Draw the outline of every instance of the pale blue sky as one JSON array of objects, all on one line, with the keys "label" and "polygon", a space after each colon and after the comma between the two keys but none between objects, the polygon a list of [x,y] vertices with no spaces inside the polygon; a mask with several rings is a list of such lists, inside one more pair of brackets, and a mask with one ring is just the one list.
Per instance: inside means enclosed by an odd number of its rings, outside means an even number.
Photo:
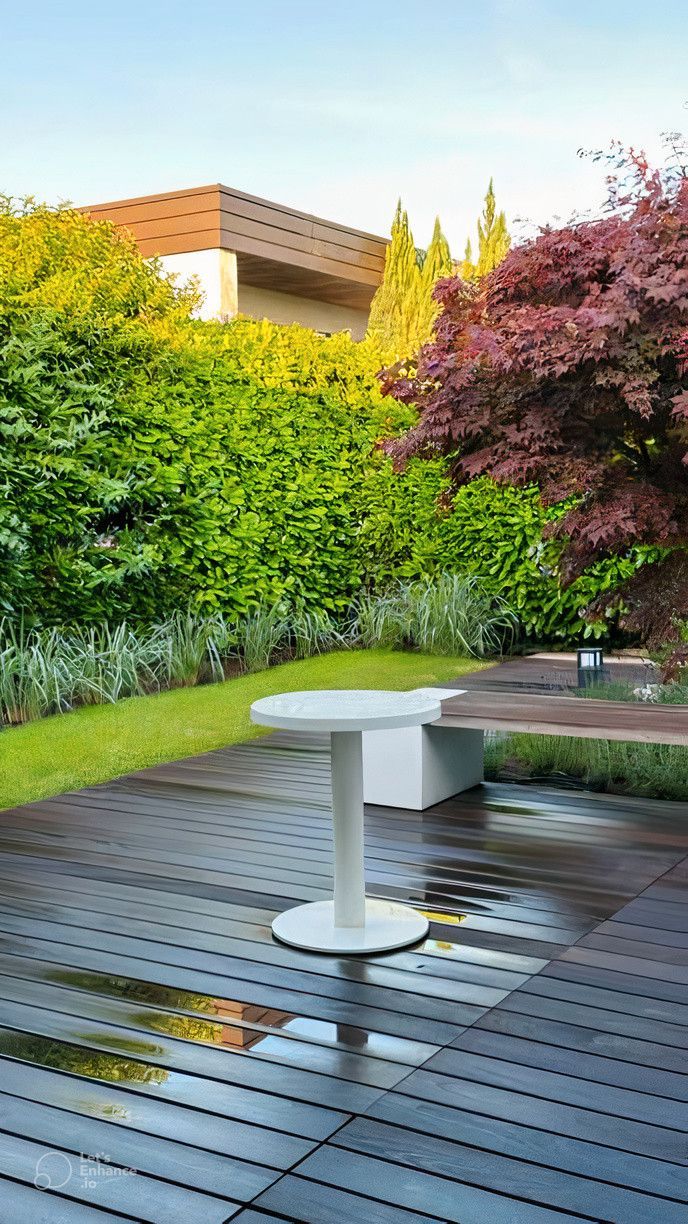
[{"label": "pale blue sky", "polygon": [[577,159],[577,148],[605,146],[613,136],[658,153],[660,131],[688,127],[688,6],[684,0],[666,0],[660,7],[638,0],[405,0],[261,2],[201,0],[120,0],[114,5],[95,0],[35,0],[22,8],[5,0],[0,25],[0,191],[87,203],[221,181],[243,190],[375,232],[387,232],[397,196],[408,206],[417,244],[424,244],[437,211],[457,255],[478,212],[490,174],[508,215],[543,223],[597,204],[603,194],[603,172]]}]

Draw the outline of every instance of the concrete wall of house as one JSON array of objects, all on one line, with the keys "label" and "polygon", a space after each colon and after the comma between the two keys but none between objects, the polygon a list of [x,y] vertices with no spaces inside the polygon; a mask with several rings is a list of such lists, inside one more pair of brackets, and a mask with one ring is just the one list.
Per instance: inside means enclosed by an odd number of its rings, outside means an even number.
[{"label": "concrete wall of house", "polygon": [[204,300],[196,315],[203,319],[232,318],[238,310],[237,262],[235,253],[224,249],[216,248],[161,256],[160,262],[165,270],[177,276],[181,282],[196,276],[204,295]]},{"label": "concrete wall of house", "polygon": [[238,283],[236,254],[224,249],[211,249],[161,256],[160,261],[165,270],[175,275],[183,282],[193,276],[198,278],[205,299],[197,314],[202,319],[228,319],[239,313],[258,319],[266,318],[278,323],[298,323],[326,333],[349,330],[354,339],[361,339],[365,334],[368,318],[367,311],[258,287]]},{"label": "concrete wall of house", "polygon": [[297,323],[320,332],[330,333],[348,329],[354,339],[362,339],[367,328],[368,316],[367,311],[320,301],[313,299],[243,284],[240,281],[238,289],[239,312],[254,318],[266,318],[279,323]]}]

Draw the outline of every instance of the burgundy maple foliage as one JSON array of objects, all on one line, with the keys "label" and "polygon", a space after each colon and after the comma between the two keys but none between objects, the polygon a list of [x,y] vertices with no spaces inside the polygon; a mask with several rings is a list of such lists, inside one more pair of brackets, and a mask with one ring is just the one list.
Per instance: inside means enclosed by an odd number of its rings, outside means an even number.
[{"label": "burgundy maple foliage", "polygon": [[[550,530],[563,538],[562,577],[569,582],[593,561],[640,544],[661,546],[659,559],[642,567],[613,599],[625,603],[624,624],[651,644],[676,638],[678,618],[688,616],[688,181],[681,167],[667,173],[652,169],[642,157],[631,153],[619,158],[610,180],[610,205],[601,218],[541,231],[537,237],[513,249],[500,266],[477,288],[454,278],[441,281],[435,293],[443,308],[433,342],[422,350],[413,377],[392,370],[385,378],[386,390],[419,408],[419,422],[402,437],[386,444],[399,467],[412,455],[446,455],[456,485],[483,473],[510,485],[537,483],[547,506],[575,496],[572,508]],[[600,613],[601,600],[589,612]]]}]

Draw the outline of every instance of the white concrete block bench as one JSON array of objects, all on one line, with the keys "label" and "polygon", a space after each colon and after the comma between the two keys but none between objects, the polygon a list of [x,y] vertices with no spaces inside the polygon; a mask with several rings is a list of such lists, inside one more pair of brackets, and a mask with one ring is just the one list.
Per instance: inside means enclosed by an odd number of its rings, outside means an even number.
[{"label": "white concrete block bench", "polygon": [[[483,731],[475,729],[446,728],[435,723],[409,727],[398,730],[372,730],[363,732],[363,771],[364,801],[371,804],[416,810],[423,810],[483,781]],[[414,690],[420,695],[433,695],[441,702],[463,695],[465,690],[429,688]]]},{"label": "white concrete block bench", "polygon": [[278,939],[301,948],[337,954],[389,950],[420,941],[428,931],[427,916],[396,901],[366,897],[364,866],[364,803],[423,810],[479,783],[483,776],[483,742],[485,730],[525,731],[564,735],[688,744],[688,706],[665,706],[499,692],[426,688],[408,692],[344,690],[279,694],[256,701],[251,708],[252,721],[272,728],[329,732],[331,741],[334,851],[334,891],[332,900],[313,902],[284,911],[275,918],[271,928]]}]

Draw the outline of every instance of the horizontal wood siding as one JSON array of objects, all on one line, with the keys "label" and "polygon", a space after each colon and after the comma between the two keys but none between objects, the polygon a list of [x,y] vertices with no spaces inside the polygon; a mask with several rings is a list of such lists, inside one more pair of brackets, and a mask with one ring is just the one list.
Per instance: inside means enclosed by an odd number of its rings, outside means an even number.
[{"label": "horizontal wood siding", "polygon": [[[239,265],[245,283],[366,308],[383,275],[386,240],[219,185],[207,185],[194,189],[99,204],[85,209],[96,219],[106,218],[132,230],[144,257],[196,251],[221,246],[248,258]],[[275,269],[281,266],[283,272],[275,279]]]},{"label": "horizontal wood siding", "polygon": [[132,231],[144,257],[194,251],[218,247],[220,243],[220,194],[217,186],[208,186],[190,190],[137,199],[116,201],[92,206],[85,209],[95,220],[107,219]]}]

